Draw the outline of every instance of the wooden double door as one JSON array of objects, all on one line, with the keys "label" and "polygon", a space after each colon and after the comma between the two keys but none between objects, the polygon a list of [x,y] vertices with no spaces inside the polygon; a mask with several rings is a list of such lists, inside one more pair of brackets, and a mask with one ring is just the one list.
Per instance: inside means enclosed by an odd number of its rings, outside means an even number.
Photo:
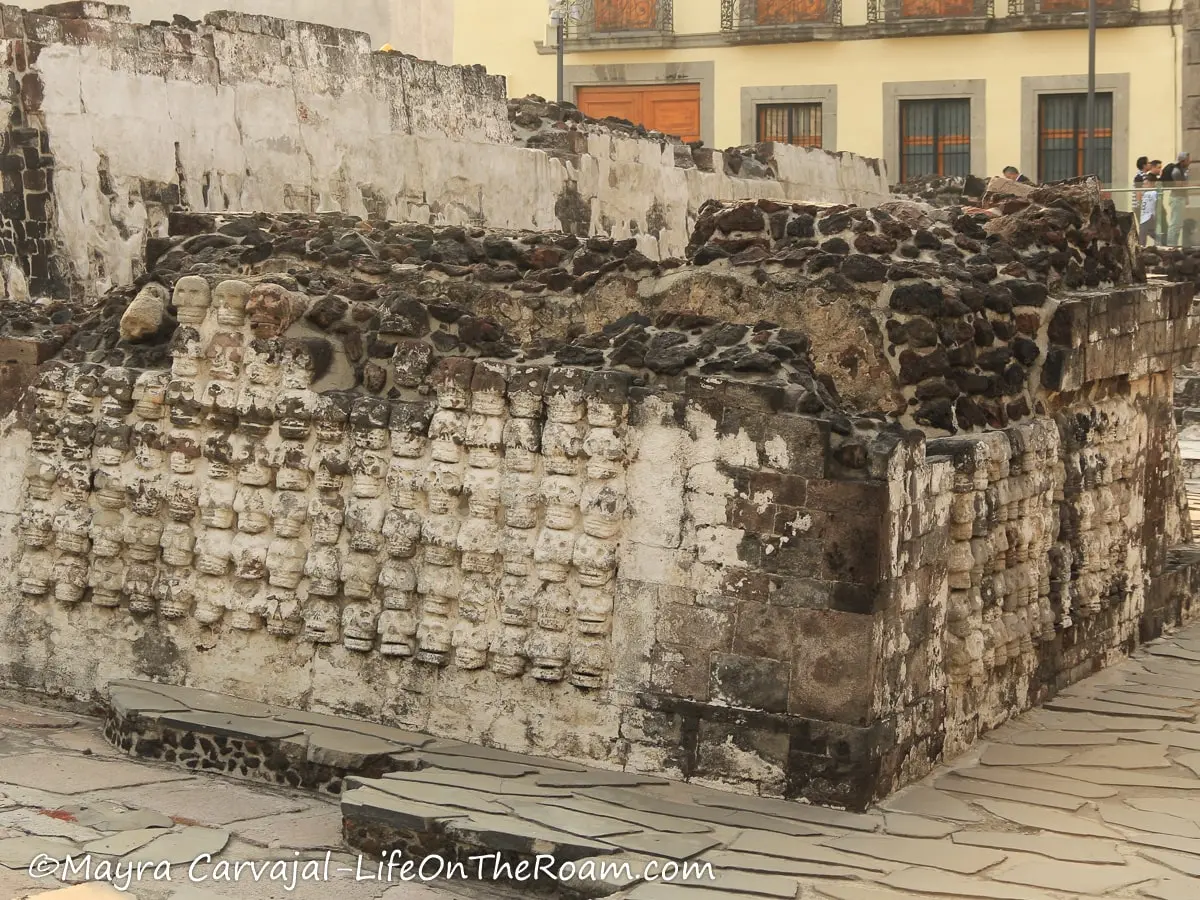
[{"label": "wooden double door", "polygon": [[662,85],[578,87],[576,103],[586,115],[600,119],[611,116],[627,120],[653,130],[676,136],[687,142],[700,141],[700,86],[696,84],[672,84]]}]

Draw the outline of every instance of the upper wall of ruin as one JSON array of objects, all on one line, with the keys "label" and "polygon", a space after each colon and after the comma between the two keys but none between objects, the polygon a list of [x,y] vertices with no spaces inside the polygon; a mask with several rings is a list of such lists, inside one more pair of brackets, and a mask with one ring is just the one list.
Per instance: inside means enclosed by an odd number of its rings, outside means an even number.
[{"label": "upper wall of ruin", "polygon": [[100,294],[139,275],[146,239],[163,235],[170,210],[342,211],[364,217],[436,224],[483,225],[636,238],[641,251],[654,258],[682,255],[700,204],[711,198],[776,196],[795,199],[874,203],[887,195],[886,178],[878,161],[789,147],[764,148],[744,167],[708,150],[698,154],[676,143],[549,116],[536,127],[542,141],[516,140],[506,103],[504,80],[477,67],[446,67],[397,54],[372,52],[366,34],[268,17],[215,12],[198,23],[178,18],[173,25],[132,24],[124,7],[76,1],[33,13],[6,6],[0,16],[0,49],[9,88],[0,98],[0,114],[7,121],[0,231],[6,293],[10,296]]}]

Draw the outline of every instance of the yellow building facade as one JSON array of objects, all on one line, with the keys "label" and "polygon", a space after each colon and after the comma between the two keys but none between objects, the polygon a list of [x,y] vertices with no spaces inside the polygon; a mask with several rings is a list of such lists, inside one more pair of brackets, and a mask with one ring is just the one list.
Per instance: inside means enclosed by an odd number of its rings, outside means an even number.
[{"label": "yellow building facade", "polygon": [[[1083,168],[1088,51],[1086,0],[658,0],[578,0],[565,45],[565,97],[593,114],[630,111],[649,127],[691,129],[709,145],[723,148],[773,138],[886,159],[893,182],[924,173],[995,175],[1010,164],[1040,181],[1074,176]],[[1181,64],[1184,51],[1179,0],[1100,0],[1098,17],[1096,142],[1100,171],[1117,187],[1131,182],[1136,156],[1173,160],[1180,148]],[[479,63],[508,78],[510,97],[534,93],[553,100],[557,90],[557,53],[546,0],[454,0],[454,59],[461,63]]]}]

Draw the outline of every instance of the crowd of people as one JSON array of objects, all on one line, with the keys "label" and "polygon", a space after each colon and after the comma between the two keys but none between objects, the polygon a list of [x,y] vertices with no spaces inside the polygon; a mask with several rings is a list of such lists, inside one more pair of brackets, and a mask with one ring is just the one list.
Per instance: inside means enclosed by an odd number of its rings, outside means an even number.
[{"label": "crowd of people", "polygon": [[1175,161],[1164,166],[1161,160],[1153,160],[1143,156],[1137,160],[1137,173],[1134,178],[1134,210],[1138,216],[1140,245],[1146,246],[1151,243],[1168,246],[1181,246],[1188,193],[1180,189],[1187,186],[1190,154],[1181,152]]}]

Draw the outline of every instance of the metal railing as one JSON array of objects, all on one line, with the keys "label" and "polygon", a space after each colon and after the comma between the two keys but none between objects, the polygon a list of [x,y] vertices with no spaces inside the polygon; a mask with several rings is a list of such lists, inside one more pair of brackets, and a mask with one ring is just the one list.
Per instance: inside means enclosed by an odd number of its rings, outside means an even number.
[{"label": "metal railing", "polygon": [[820,25],[842,26],[842,0],[721,0],[721,27],[723,32],[749,34],[792,30]]},{"label": "metal railing", "polygon": [[[1072,15],[1077,14],[1086,16],[1088,9],[1088,0],[1008,0],[1008,15],[1014,17]],[[1140,8],[1140,0],[1097,0],[1097,13],[1101,16],[1107,13],[1137,12]]]},{"label": "metal railing", "polygon": [[[1165,187],[1160,183],[1151,187],[1105,189],[1105,195],[1111,198],[1118,211],[1133,213],[1140,240],[1144,245],[1172,246],[1186,248],[1200,248],[1200,185],[1192,186]],[[1142,204],[1149,190],[1156,191],[1153,203]],[[1142,223],[1144,214],[1149,214],[1148,223]]]},{"label": "metal railing", "polygon": [[867,21],[871,24],[911,21],[946,20],[951,21],[994,17],[994,0],[867,0]]},{"label": "metal railing", "polygon": [[609,37],[654,34],[668,34],[673,32],[673,0],[577,0],[573,3],[575,14],[567,22],[567,40],[582,40]]}]

